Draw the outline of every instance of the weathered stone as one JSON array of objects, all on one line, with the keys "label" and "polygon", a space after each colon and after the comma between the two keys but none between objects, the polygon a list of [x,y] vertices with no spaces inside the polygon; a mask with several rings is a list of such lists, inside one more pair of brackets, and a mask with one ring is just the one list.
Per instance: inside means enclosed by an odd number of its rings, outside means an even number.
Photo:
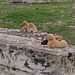
[{"label": "weathered stone", "polygon": [[[37,40],[35,37],[31,36],[31,35],[35,34],[35,33],[20,32],[16,31],[18,30],[5,29],[1,29],[0,27],[0,75],[75,75],[75,46],[69,45],[68,47],[64,48],[45,48],[41,47],[41,40]],[[28,34],[29,36],[27,37],[28,36],[23,36],[21,35],[26,35]],[[41,33],[43,32],[40,32],[40,34],[41,36]],[[42,35],[42,36],[46,36],[44,35]],[[36,33],[37,34],[39,34],[39,33]],[[3,30],[5,31],[2,31]]]}]

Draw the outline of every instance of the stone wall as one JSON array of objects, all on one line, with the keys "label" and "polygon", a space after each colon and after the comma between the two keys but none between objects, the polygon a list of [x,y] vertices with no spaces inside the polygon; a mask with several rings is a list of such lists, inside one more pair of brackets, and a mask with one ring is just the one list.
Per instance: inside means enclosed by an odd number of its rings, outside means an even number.
[{"label": "stone wall", "polygon": [[57,2],[73,2],[75,0],[8,0],[8,2],[13,3],[44,3]]},{"label": "stone wall", "polygon": [[[75,75],[75,46],[69,45],[68,47],[64,48],[45,48],[41,47],[41,44],[40,44],[44,37],[45,36],[48,34],[46,33],[39,32],[35,33],[20,32],[20,30],[6,29],[4,29],[0,28],[0,75]],[[32,35],[34,36],[31,36]]]}]

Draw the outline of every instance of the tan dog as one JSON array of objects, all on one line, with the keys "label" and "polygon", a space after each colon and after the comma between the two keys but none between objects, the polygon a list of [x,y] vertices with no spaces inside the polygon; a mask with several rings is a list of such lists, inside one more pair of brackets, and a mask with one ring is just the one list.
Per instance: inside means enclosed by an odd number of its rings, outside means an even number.
[{"label": "tan dog", "polygon": [[36,27],[33,23],[29,23],[28,32],[37,32],[37,28]]},{"label": "tan dog", "polygon": [[54,35],[52,34],[48,34],[46,37],[46,38],[48,41],[47,45],[43,45],[42,47],[46,47],[57,48],[63,48],[68,46],[67,42],[64,40],[56,40]]},{"label": "tan dog", "polygon": [[22,25],[24,25],[24,26],[21,31],[25,31],[23,30],[27,31],[29,30],[27,30],[29,26],[28,22],[24,21],[23,20]]},{"label": "tan dog", "polygon": [[64,39],[60,36],[55,36],[55,39],[58,40],[62,40]]},{"label": "tan dog", "polygon": [[28,32],[37,32],[37,28],[36,27],[33,23],[29,23],[25,21],[24,22],[23,20],[22,25],[24,25],[24,26],[21,31],[25,31],[24,30]]}]

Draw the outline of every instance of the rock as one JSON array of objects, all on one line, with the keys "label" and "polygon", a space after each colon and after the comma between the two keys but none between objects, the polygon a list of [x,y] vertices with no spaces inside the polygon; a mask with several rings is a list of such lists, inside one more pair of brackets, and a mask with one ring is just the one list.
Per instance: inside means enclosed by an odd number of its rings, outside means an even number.
[{"label": "rock", "polygon": [[[43,40],[44,38],[47,34],[46,32],[39,32],[39,31],[36,33],[31,33],[24,31],[23,33],[21,30],[15,29],[16,30],[12,29],[2,28],[0,28],[0,33],[4,34],[13,35],[25,37],[30,37],[28,38],[32,37],[33,38],[34,37],[36,39]],[[42,39],[39,39],[40,38]]]},{"label": "rock", "polygon": [[38,37],[38,40],[42,40],[42,38]]},{"label": "rock", "polygon": [[[27,37],[21,36],[27,34],[29,33],[23,32],[25,33],[21,32],[21,33],[16,31],[17,34],[20,34],[18,35],[16,35],[14,31],[9,33],[8,34],[9,29],[7,29],[2,33],[0,32],[0,71],[0,75],[75,75],[75,46],[69,45],[68,47],[64,48],[45,48],[41,47],[41,41],[31,36],[32,37]],[[1,31],[2,30],[4,29],[1,29],[0,30]],[[30,35],[30,33],[28,34]],[[33,32],[32,34],[34,34]]]}]

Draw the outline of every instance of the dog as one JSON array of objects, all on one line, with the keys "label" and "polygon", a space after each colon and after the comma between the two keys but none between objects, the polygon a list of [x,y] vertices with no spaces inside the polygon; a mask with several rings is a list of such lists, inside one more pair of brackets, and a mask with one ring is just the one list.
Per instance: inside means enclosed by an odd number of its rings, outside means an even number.
[{"label": "dog", "polygon": [[52,34],[48,34],[46,37],[46,38],[48,41],[47,45],[42,45],[42,47],[46,47],[53,48],[63,48],[68,46],[68,43],[64,40],[56,40],[54,35]]},{"label": "dog", "polygon": [[28,31],[28,29],[29,25],[27,21],[23,21],[22,24],[23,25],[25,26],[20,30],[23,31]]},{"label": "dog", "polygon": [[28,32],[37,32],[37,30],[36,26],[32,23],[28,23],[27,21],[23,21],[22,24],[23,25],[25,26],[21,29],[21,31],[25,31],[24,30]]},{"label": "dog", "polygon": [[29,23],[28,32],[37,32],[37,28],[36,27],[33,23]]},{"label": "dog", "polygon": [[[47,38],[45,41],[44,39],[41,43],[41,45],[47,45],[48,41]],[[55,39],[61,41],[59,40],[63,40],[64,39],[60,36],[55,36]]]}]

